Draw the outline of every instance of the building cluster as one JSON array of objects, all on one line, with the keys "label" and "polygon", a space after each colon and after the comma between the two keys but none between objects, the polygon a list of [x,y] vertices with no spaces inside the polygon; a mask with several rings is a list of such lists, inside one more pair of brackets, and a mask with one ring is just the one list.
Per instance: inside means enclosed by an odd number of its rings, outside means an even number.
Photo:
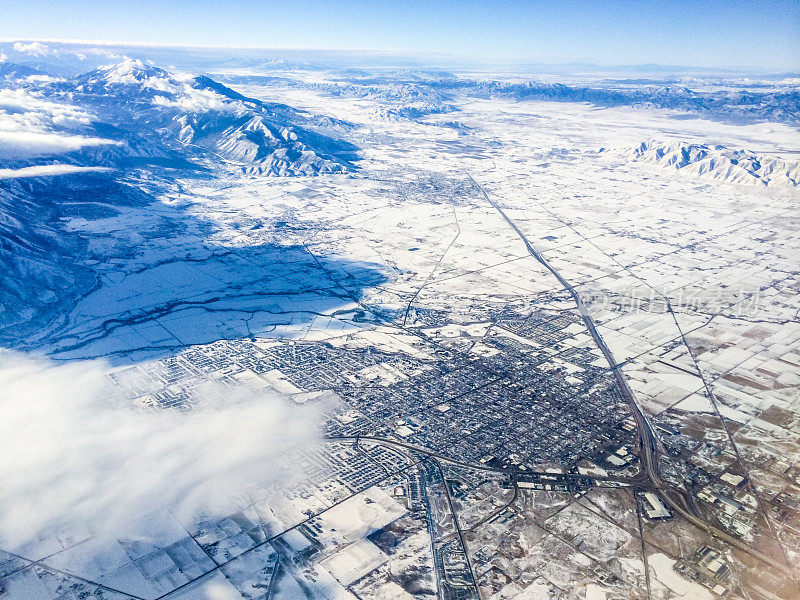
[{"label": "building cluster", "polygon": [[728,595],[730,590],[728,583],[731,574],[731,570],[720,551],[707,546],[700,546],[689,559],[676,562],[673,567],[676,571],[686,578],[701,584],[718,596],[724,597]]},{"label": "building cluster", "polygon": [[[289,341],[264,344],[247,340],[221,341],[192,349],[159,362],[158,367],[146,370],[134,367],[111,374],[113,381],[140,405],[188,410],[200,402],[224,402],[224,385],[235,384],[276,388],[288,393],[333,392],[341,401],[326,425],[328,435],[353,436],[364,435],[397,440],[468,462],[479,462],[498,468],[532,469],[542,464],[570,473],[579,461],[591,461],[605,470],[620,471],[636,466],[635,433],[628,407],[607,368],[598,365],[598,356],[578,339],[587,335],[579,318],[573,313],[538,312],[530,315],[505,312],[499,315],[490,335],[481,340],[481,353],[456,352],[433,336],[423,336],[427,353],[415,356],[361,347],[334,346],[326,343]],[[207,386],[209,379],[223,387]]]}]

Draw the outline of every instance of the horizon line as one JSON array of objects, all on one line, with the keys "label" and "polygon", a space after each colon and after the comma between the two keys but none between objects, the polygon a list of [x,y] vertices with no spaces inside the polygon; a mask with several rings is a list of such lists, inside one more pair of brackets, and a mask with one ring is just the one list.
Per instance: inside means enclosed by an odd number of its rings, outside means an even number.
[{"label": "horizon line", "polygon": [[579,61],[555,62],[538,61],[531,58],[503,58],[485,59],[447,52],[419,52],[400,50],[383,50],[327,47],[223,45],[165,42],[125,41],[46,38],[10,37],[0,39],[0,43],[27,42],[52,43],[70,45],[115,46],[138,48],[163,48],[209,50],[253,50],[276,51],[313,52],[406,58],[441,58],[465,64],[482,65],[501,65],[566,67],[571,66],[579,66],[612,69],[656,68],[688,72],[708,71],[748,73],[767,75],[794,75],[800,73],[800,66],[793,69],[772,69],[756,66],[697,66],[666,63],[618,63],[608,64]]}]

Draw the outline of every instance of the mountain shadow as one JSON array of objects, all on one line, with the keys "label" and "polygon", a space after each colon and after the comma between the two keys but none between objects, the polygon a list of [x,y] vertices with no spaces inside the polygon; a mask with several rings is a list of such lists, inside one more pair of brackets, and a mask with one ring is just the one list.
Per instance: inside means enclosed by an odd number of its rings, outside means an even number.
[{"label": "mountain shadow", "polygon": [[[358,302],[364,289],[387,281],[379,266],[336,256],[322,256],[295,242],[284,242],[280,233],[292,225],[251,218],[237,227],[253,230],[243,245],[227,245],[213,241],[221,226],[196,214],[197,204],[167,204],[155,198],[163,182],[120,180],[112,173],[83,173],[52,177],[0,180],[0,271],[0,346],[23,351],[33,351],[65,359],[107,356],[134,360],[220,339],[255,336],[280,329],[286,336],[301,332],[317,318],[324,327],[347,327],[350,322],[363,318],[364,311]],[[195,173],[199,183],[210,174]]]}]

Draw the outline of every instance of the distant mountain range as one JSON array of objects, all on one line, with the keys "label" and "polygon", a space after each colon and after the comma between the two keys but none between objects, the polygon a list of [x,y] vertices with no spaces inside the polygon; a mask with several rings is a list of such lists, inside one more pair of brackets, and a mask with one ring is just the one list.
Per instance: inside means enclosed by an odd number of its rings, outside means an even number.
[{"label": "distant mountain range", "polygon": [[557,83],[549,84],[536,82],[522,83],[487,82],[462,79],[445,78],[428,84],[435,89],[459,91],[477,95],[513,98],[517,100],[540,100],[564,102],[585,102],[601,107],[624,106],[643,106],[687,112],[712,119],[747,122],[759,122],[768,121],[800,125],[800,89],[757,92],[745,90],[696,91],[682,86],[649,85],[632,87],[618,86],[610,87],[574,86]]},{"label": "distant mountain range", "polygon": [[603,150],[604,153],[610,153],[630,160],[653,164],[707,179],[712,179],[720,182],[744,185],[794,187],[800,185],[800,161],[792,161],[758,154],[745,150],[733,150],[720,145],[706,145],[682,143],[663,144],[650,141],[620,150]]},{"label": "distant mountain range", "polygon": [[648,86],[625,89],[614,89],[533,83],[516,85],[491,84],[479,85],[478,89],[491,93],[510,96],[522,100],[533,99],[574,102],[586,102],[602,107],[636,105],[695,113],[706,118],[744,121],[767,121],[794,124],[800,124],[800,90],[764,92],[754,92],[745,90],[705,92],[697,91],[681,86]]},{"label": "distant mountain range", "polygon": [[5,62],[0,62],[0,79],[5,79],[12,80],[39,74],[37,70],[29,66]]},{"label": "distant mountain range", "polygon": [[[335,82],[315,83],[282,78],[278,84],[322,91],[333,96],[363,97],[393,105],[386,114],[414,118],[430,114],[454,111],[452,99],[457,93],[486,98],[491,97],[509,98],[520,101],[531,100],[562,102],[586,102],[598,107],[637,106],[678,111],[709,119],[739,123],[762,122],[776,122],[799,126],[800,122],[800,87],[787,84],[746,85],[733,82],[712,86],[702,80],[694,80],[700,88],[692,89],[680,81],[660,81],[652,79],[624,79],[602,80],[586,85],[572,85],[536,81],[518,82],[474,78],[470,75],[457,75],[444,71],[399,71],[376,75],[361,71],[346,72]],[[276,78],[262,75],[228,75],[229,82],[268,85]]]}]

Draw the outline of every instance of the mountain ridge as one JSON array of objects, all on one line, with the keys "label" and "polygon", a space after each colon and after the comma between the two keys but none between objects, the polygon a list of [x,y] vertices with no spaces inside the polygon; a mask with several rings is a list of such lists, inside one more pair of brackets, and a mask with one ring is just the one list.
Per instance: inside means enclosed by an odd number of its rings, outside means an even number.
[{"label": "mountain ridge", "polygon": [[663,168],[672,168],[679,172],[703,178],[731,184],[773,187],[793,188],[800,185],[800,161],[787,160],[756,153],[748,150],[732,149],[722,145],[693,144],[685,142],[666,143],[651,140],[642,142],[634,146],[620,149],[601,149],[600,154],[612,155],[628,160],[656,165]]},{"label": "mountain ridge", "polygon": [[[128,152],[129,157],[151,156],[160,158],[177,155],[208,168],[216,167],[267,176],[312,176],[325,173],[343,173],[353,170],[358,159],[358,148],[346,141],[330,135],[332,120],[325,121],[325,134],[318,132],[313,118],[284,104],[267,102],[245,96],[206,76],[177,75],[138,60],[129,60],[98,68],[70,79],[50,83],[45,89],[91,108],[97,117],[92,127],[116,127],[117,145],[124,147],[150,145],[147,153]],[[72,160],[81,162],[80,155],[72,155]],[[116,149],[121,161],[125,153]],[[106,150],[107,157],[115,153]]]}]

